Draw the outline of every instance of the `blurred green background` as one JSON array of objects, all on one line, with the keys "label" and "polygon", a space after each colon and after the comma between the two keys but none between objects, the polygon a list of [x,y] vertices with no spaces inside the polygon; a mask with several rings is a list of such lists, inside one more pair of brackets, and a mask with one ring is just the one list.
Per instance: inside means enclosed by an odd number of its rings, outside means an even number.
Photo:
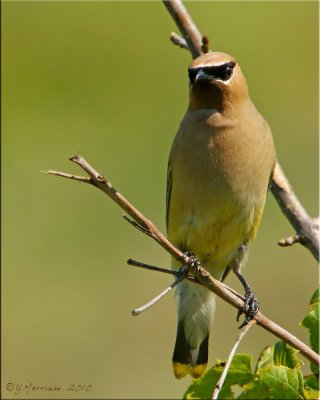
[{"label": "blurred green background", "polygon": [[[188,103],[187,67],[190,61],[189,53],[170,44],[169,33],[178,29],[161,2],[3,2],[2,7],[2,277],[2,394],[4,398],[179,398],[190,382],[189,378],[177,382],[171,371],[171,357],[175,338],[176,314],[174,297],[170,295],[140,317],[131,317],[131,310],[149,300],[172,282],[170,277],[126,266],[129,257],[158,265],[169,266],[169,256],[151,240],[133,229],[121,218],[122,212],[111,200],[92,187],[42,174],[41,170],[53,169],[81,174],[80,169],[68,161],[69,156],[80,153],[164,232],[166,174],[167,160],[173,138]],[[280,162],[300,199],[311,215],[317,215],[318,198],[318,3],[313,2],[188,2],[187,7],[203,34],[210,35],[212,48],[235,55],[247,78],[251,95],[256,105],[271,125]],[[257,240],[253,243],[245,274],[257,293],[263,312],[305,341],[308,335],[298,324],[307,312],[309,299],[317,284],[317,265],[308,251],[298,245],[285,249],[278,247],[277,240],[291,234],[293,230],[279,209],[270,194]],[[225,358],[238,332],[234,309],[218,299],[216,317],[210,344],[210,364]],[[256,326],[239,347],[241,352],[252,352],[255,360],[263,347],[276,342],[272,335]],[[61,393],[39,392],[17,396],[6,389],[6,383],[31,384],[38,386],[61,386]],[[64,390],[72,384],[92,385],[92,391],[75,393]],[[230,276],[226,283],[241,290],[236,278]]]}]

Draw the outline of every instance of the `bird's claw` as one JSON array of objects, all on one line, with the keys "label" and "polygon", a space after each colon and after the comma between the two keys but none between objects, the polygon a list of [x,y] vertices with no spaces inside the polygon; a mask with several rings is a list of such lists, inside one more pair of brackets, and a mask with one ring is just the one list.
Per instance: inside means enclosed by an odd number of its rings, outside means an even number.
[{"label": "bird's claw", "polygon": [[186,264],[184,260],[185,265],[181,268],[187,267],[186,268],[190,269],[191,268],[195,268],[197,272],[200,266],[200,263],[195,256],[195,254],[191,252],[187,251],[185,252],[184,253],[184,257],[189,257],[189,259],[187,263]]},{"label": "bird's claw", "polygon": [[258,311],[259,309],[259,304],[255,294],[251,289],[246,291],[245,296],[244,304],[242,309],[238,311],[237,317],[237,321],[239,321],[240,316],[245,313],[245,318],[243,322],[239,327],[239,329],[240,329],[249,323],[254,317]]}]

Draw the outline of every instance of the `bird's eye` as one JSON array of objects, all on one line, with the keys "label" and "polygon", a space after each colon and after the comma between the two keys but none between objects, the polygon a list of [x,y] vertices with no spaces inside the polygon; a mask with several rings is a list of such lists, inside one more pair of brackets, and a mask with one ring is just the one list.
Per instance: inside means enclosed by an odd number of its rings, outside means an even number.
[{"label": "bird's eye", "polygon": [[233,67],[229,65],[227,65],[224,72],[225,77],[228,79],[232,76],[233,72]]},{"label": "bird's eye", "polygon": [[214,78],[219,79],[223,81],[226,81],[230,79],[233,74],[233,69],[235,65],[233,62],[229,62],[229,63],[216,67],[215,68],[214,74]]}]

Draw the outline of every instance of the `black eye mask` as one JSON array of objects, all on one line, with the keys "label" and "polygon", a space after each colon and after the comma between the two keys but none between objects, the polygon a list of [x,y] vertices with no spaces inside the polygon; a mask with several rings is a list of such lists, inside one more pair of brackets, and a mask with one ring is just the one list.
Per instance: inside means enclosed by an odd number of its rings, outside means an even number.
[{"label": "black eye mask", "polygon": [[211,66],[195,68],[192,68],[188,70],[190,82],[192,84],[194,83],[199,72],[201,71],[201,78],[209,80],[214,79],[218,79],[224,81],[226,81],[230,79],[233,73],[233,69],[235,65],[235,63],[233,62],[229,62],[222,65],[216,66]]}]

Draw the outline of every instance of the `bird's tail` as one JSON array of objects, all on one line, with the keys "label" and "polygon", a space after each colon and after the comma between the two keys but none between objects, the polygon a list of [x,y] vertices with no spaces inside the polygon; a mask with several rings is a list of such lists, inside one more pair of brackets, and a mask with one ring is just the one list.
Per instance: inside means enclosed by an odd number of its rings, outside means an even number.
[{"label": "bird's tail", "polygon": [[178,306],[178,325],[177,334],[173,356],[172,358],[174,375],[179,379],[189,374],[194,378],[200,377],[205,371],[208,360],[208,346],[210,325],[213,319],[215,307],[215,299],[213,293],[209,291],[205,288],[199,285],[184,281],[177,287],[177,294],[179,299]]},{"label": "bird's tail", "polygon": [[176,341],[172,360],[173,364],[173,370],[176,378],[180,379],[189,374],[194,378],[199,378],[205,372],[208,360],[208,344],[209,334],[206,335],[199,347],[194,349],[187,341],[184,329],[183,323],[179,321],[178,325]]}]

